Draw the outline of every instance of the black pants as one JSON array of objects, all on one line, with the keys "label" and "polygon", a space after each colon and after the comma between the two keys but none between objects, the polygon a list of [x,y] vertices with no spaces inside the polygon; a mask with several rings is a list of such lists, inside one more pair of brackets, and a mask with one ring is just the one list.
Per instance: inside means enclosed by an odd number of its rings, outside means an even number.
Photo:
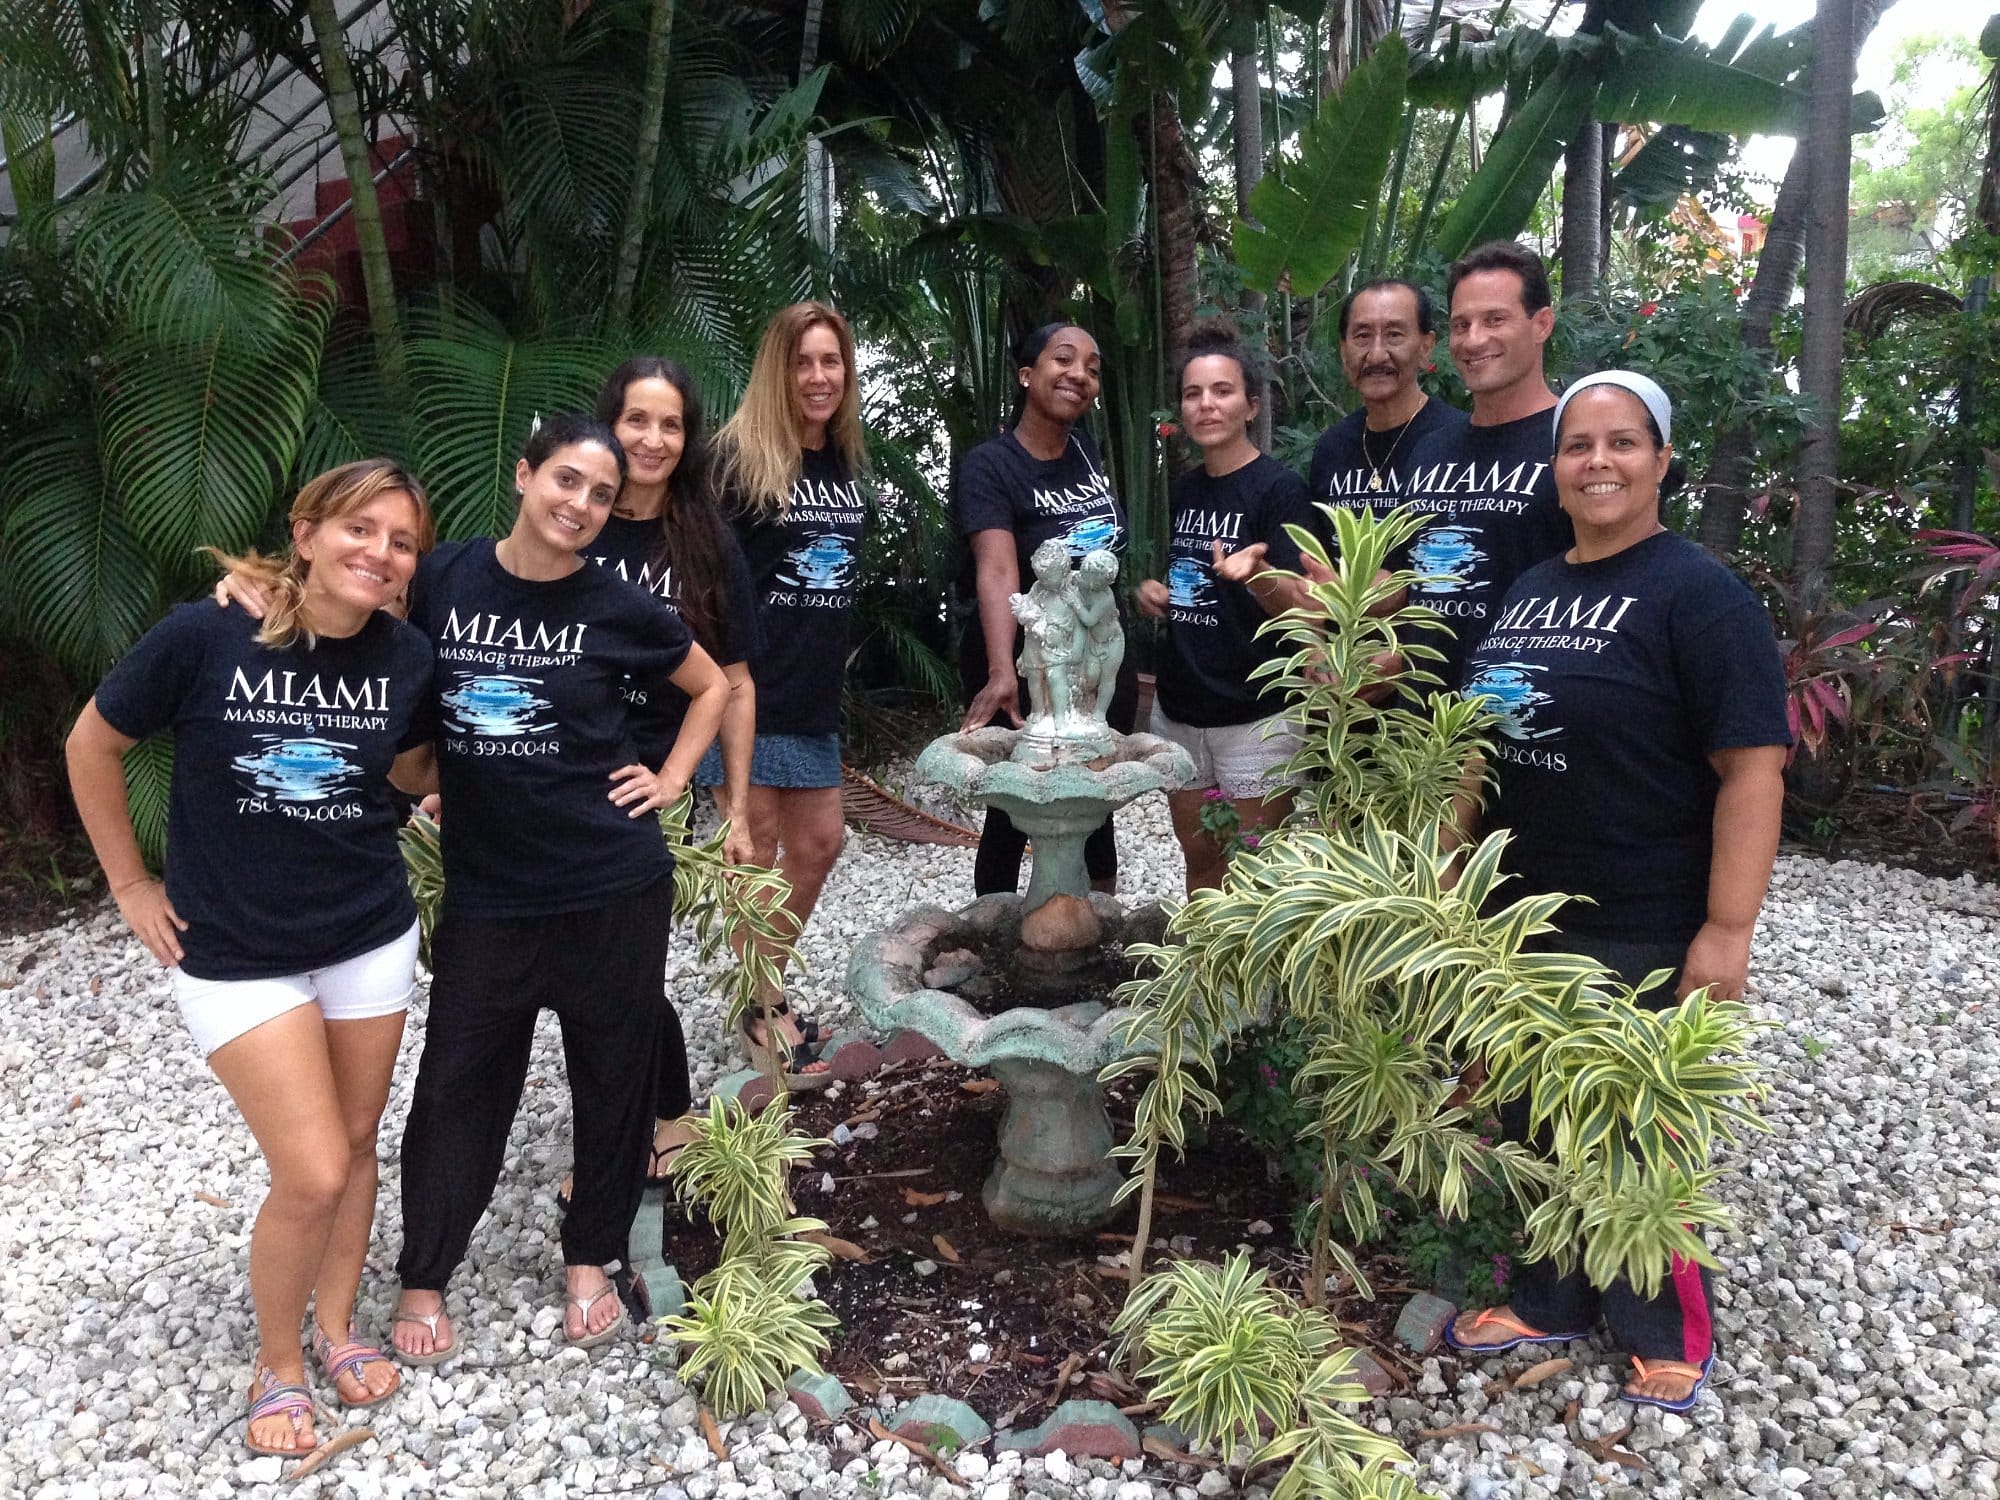
[{"label": "black pants", "polygon": [[[988,808],[973,866],[975,895],[1018,891],[1021,865],[1028,841],[1002,810]],[[1136,721],[1138,690],[1136,662],[1129,649],[1122,660],[1106,717],[1111,729],[1131,734]],[[960,657],[962,683],[968,704],[986,684],[990,665],[982,630],[976,615],[963,630]],[[1109,816],[1087,839],[1084,848],[1086,871],[1093,882],[1115,881],[1118,867],[1113,821]],[[1025,682],[1019,692],[1019,710],[1025,718],[1031,706]],[[1021,641],[1016,631],[1016,652]]]},{"label": "black pants", "polygon": [[[1710,1272],[1677,1256],[1657,1296],[1644,1299],[1623,1277],[1601,1291],[1590,1283],[1579,1263],[1567,1275],[1559,1272],[1553,1260],[1518,1264],[1507,1289],[1509,1306],[1523,1322],[1548,1332],[1587,1332],[1601,1313],[1617,1347],[1642,1359],[1666,1359],[1701,1365],[1714,1350],[1710,1312]],[[1675,989],[1688,941],[1629,942],[1579,935],[1551,934],[1533,942],[1542,951],[1576,951],[1595,959],[1634,987],[1656,968],[1674,971],[1666,984],[1638,996],[1641,1006],[1660,1011],[1676,1004]],[[1500,1108],[1502,1138],[1516,1142],[1529,1142],[1530,1101],[1525,1094]],[[1546,1132],[1535,1144],[1547,1150]]]},{"label": "black pants", "polygon": [[641,1200],[658,1080],[661,1029],[670,1010],[662,983],[674,888],[670,876],[592,910],[533,917],[471,918],[444,914],[433,940],[433,982],[424,1046],[402,1147],[404,1244],[397,1268],[404,1288],[443,1291],[461,1261],[473,1230],[492,1197],[524,1085],[538,1013],[546,1007],[559,1017],[573,1112],[574,1188],[561,1231],[565,1265],[605,1265],[626,1260],[629,1229]]},{"label": "black pants", "polygon": [[[661,1120],[677,1119],[689,1111],[692,1105],[690,1075],[684,1032],[677,1010],[670,1001],[664,1004],[657,1053],[658,1078],[655,1097],[654,1116]],[[646,1136],[649,1154],[653,1135],[649,1126]]]}]

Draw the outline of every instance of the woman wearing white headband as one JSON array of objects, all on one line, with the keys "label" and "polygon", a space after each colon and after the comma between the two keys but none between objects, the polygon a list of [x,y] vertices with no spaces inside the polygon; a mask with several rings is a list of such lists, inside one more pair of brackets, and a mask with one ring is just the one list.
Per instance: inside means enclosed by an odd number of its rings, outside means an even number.
[{"label": "woman wearing white headband", "polygon": [[[1555,471],[1560,503],[1575,527],[1575,547],[1519,576],[1467,668],[1467,693],[1485,693],[1500,713],[1485,826],[1513,833],[1505,867],[1521,881],[1511,895],[1558,891],[1591,898],[1562,908],[1546,947],[1587,954],[1635,986],[1654,970],[1672,970],[1670,983],[1640,995],[1640,1004],[1666,1008],[1705,985],[1714,999],[1742,998],[1752,935],[1776,855],[1788,729],[1783,669],[1767,612],[1749,588],[1700,548],[1664,528],[1661,495],[1672,487],[1671,404],[1648,377],[1614,369],[1577,380],[1554,409]],[[1633,1357],[1626,1399],[1679,1411],[1694,1406],[1714,1355],[1705,1270],[1678,1255],[1658,1296],[1643,1299],[1623,1280],[1599,1292],[1578,1269],[1565,1276],[1549,1261],[1517,1268],[1506,1307],[1461,1316],[1446,1335],[1455,1348],[1485,1351],[1585,1337],[1601,1311],[1615,1341]],[[1526,1140],[1527,1100],[1502,1109],[1503,1133]]]}]

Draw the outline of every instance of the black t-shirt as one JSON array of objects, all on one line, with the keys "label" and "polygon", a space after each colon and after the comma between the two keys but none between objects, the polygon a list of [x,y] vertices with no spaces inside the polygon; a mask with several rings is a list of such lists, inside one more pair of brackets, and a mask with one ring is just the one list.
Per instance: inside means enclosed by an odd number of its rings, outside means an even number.
[{"label": "black t-shirt", "polygon": [[760,516],[738,506],[733,519],[758,599],[759,648],[751,657],[752,675],[757,687],[758,733],[820,735],[838,732],[851,613],[858,588],[866,510],[860,482],[851,476],[836,443],[805,451],[786,515],[779,517]]},{"label": "black t-shirt", "polygon": [[1487,695],[1504,717],[1495,732],[1495,789],[1485,824],[1515,832],[1505,868],[1523,878],[1505,888],[1504,899],[1552,891],[1592,897],[1598,905],[1567,905],[1556,918],[1564,930],[1625,940],[1689,941],[1706,919],[1717,776],[1705,757],[1719,750],[1790,743],[1783,667],[1767,611],[1747,586],[1695,544],[1665,531],[1608,558],[1584,565],[1553,559],[1527,570],[1508,590],[1485,640],[1469,661],[1466,692]]},{"label": "black t-shirt", "polygon": [[396,753],[422,741],[432,670],[432,650],[418,630],[378,612],[352,637],[270,648],[254,640],[259,624],[236,606],[181,605],[131,648],[98,687],[94,702],[110,727],[133,740],[171,729],[175,746],[168,818],[167,895],[186,923],[181,969],[198,979],[241,980],[300,973],[346,960],[392,941],[416,919],[396,840],[399,818],[386,777]]},{"label": "black t-shirt", "polygon": [[1455,634],[1432,633],[1431,643],[1446,653],[1444,663],[1426,663],[1450,688],[1462,685],[1464,663],[1491,625],[1499,599],[1526,568],[1566,550],[1575,540],[1570,522],[1558,503],[1553,467],[1554,448],[1552,410],[1489,427],[1467,424],[1439,430],[1421,441],[1406,480],[1409,504],[1434,517],[1410,546],[1407,566],[1434,576],[1435,582],[1411,589],[1410,602],[1435,609]]},{"label": "black t-shirt", "polygon": [[1063,538],[1074,564],[1092,550],[1110,550],[1123,561],[1129,539],[1125,514],[1106,477],[1096,445],[1087,432],[1073,428],[1061,456],[1047,461],[1032,456],[1010,431],[979,445],[962,458],[955,479],[952,503],[959,530],[966,538],[981,530],[1004,530],[1014,534],[1022,590],[1033,582],[1032,555],[1050,537]]},{"label": "black t-shirt", "polygon": [[[662,532],[659,520],[638,520],[612,515],[597,539],[584,553],[587,560],[648,591],[680,616],[680,603],[674,569],[662,559]],[[640,761],[657,771],[670,751],[691,700],[670,682],[627,679],[623,691],[630,713],[630,728]],[[726,666],[750,660],[756,639],[755,594],[742,553],[732,534],[725,533],[724,553],[726,642],[702,643],[719,665]]]},{"label": "black t-shirt", "polygon": [[1274,634],[1259,638],[1256,630],[1270,617],[1247,586],[1218,580],[1213,575],[1213,543],[1220,540],[1227,555],[1259,541],[1268,543],[1267,560],[1272,567],[1298,571],[1300,550],[1283,529],[1289,522],[1324,537],[1326,519],[1310,505],[1304,482],[1289,468],[1260,453],[1250,463],[1218,478],[1199,467],[1181,476],[1174,486],[1173,525],[1166,580],[1170,598],[1165,652],[1157,686],[1159,702],[1169,717],[1194,727],[1240,726],[1266,717],[1283,707],[1279,699],[1261,697],[1264,682],[1250,682],[1250,672],[1267,660],[1293,654]]},{"label": "black t-shirt", "polygon": [[446,908],[471,916],[545,915],[585,909],[640,889],[672,872],[672,860],[655,818],[633,818],[610,801],[610,772],[640,760],[622,690],[627,679],[661,683],[685,660],[692,639],[676,614],[651,594],[620,582],[610,570],[587,566],[553,582],[518,579],[499,565],[491,539],[441,545],[420,567],[411,589],[410,620],[434,642],[437,664],[434,703],[441,789]]},{"label": "black t-shirt", "polygon": [[[1314,447],[1309,472],[1308,488],[1311,500],[1343,509],[1365,510],[1380,515],[1403,503],[1419,448],[1433,435],[1457,433],[1468,424],[1465,413],[1431,396],[1408,422],[1379,432],[1365,429],[1366,407],[1358,408],[1322,434]],[[1407,548],[1391,559],[1391,566],[1403,566]]]}]

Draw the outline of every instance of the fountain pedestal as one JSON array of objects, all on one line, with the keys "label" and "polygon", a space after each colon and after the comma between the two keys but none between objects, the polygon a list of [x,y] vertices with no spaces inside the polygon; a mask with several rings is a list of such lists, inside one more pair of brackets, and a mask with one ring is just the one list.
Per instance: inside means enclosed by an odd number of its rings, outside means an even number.
[{"label": "fountain pedestal", "polygon": [[1007,1106],[1000,1132],[1000,1157],[983,1188],[982,1200],[993,1222],[1003,1228],[1034,1235],[1067,1234],[1094,1227],[1110,1217],[1123,1176],[1111,1164],[1112,1132],[1101,1089],[1094,1076],[1081,1075],[1055,1064],[1027,1058],[996,1059],[990,1069],[1007,1093]]}]

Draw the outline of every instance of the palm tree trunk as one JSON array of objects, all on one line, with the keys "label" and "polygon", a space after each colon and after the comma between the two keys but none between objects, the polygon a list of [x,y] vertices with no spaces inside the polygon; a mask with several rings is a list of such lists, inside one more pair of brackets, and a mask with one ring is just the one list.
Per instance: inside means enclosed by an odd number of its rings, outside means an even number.
[{"label": "palm tree trunk", "polygon": [[[1236,50],[1230,57],[1234,120],[1234,155],[1236,199],[1239,218],[1251,221],[1250,197],[1263,172],[1262,97],[1256,53],[1249,50]],[[1265,293],[1245,287],[1240,298],[1243,316],[1258,346],[1268,342]],[[1260,405],[1252,429],[1253,440],[1262,451],[1269,449],[1272,425],[1272,403],[1268,393]]]},{"label": "palm tree trunk", "polygon": [[1806,285],[1800,363],[1800,386],[1813,408],[1806,421],[1799,463],[1800,490],[1792,537],[1792,571],[1800,602],[1810,610],[1823,600],[1834,555],[1839,422],[1841,407],[1851,137],[1849,127],[1855,58],[1855,0],[1817,0],[1809,83],[1809,201],[1805,232]]},{"label": "palm tree trunk", "polygon": [[308,0],[308,13],[323,72],[328,105],[350,190],[351,207],[370,322],[375,339],[381,371],[392,392],[401,392],[405,385],[403,348],[392,270],[364,125],[335,0]]},{"label": "palm tree trunk", "polygon": [[[1805,251],[1806,211],[1809,198],[1812,153],[1801,144],[1794,152],[1779,189],[1756,270],[1742,308],[1741,338],[1746,347],[1762,352],[1768,362],[1772,347],[1772,328],[1777,314],[1790,304]],[[1755,438],[1748,428],[1740,426],[1725,430],[1714,447],[1701,486],[1700,542],[1711,551],[1728,556],[1738,550],[1744,525]],[[1852,44],[1857,54],[1891,0],[1855,0]]]},{"label": "palm tree trunk", "polygon": [[651,188],[660,143],[675,0],[651,0],[645,84],[638,135],[634,145],[633,174],[629,190],[609,312],[614,326],[628,322],[650,214]]},{"label": "palm tree trunk", "polygon": [[[806,216],[809,236],[822,252],[832,249],[832,188],[830,163],[825,142],[815,133],[806,142],[805,180]],[[807,0],[798,78],[802,82],[817,65],[824,14],[824,0]]]},{"label": "palm tree trunk", "polygon": [[[1600,282],[1605,153],[1603,133],[1596,118],[1594,92],[1571,132],[1565,152],[1559,248],[1562,296],[1565,304],[1586,302],[1594,297]],[[1590,0],[1578,28],[1579,34],[1600,35],[1605,23],[1605,0]]]}]

